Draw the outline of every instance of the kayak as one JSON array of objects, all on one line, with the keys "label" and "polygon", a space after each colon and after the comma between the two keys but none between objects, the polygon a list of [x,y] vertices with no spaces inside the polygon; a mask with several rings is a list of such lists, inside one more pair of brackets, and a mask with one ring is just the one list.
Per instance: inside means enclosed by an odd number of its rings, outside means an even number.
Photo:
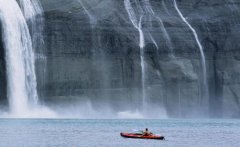
[{"label": "kayak", "polygon": [[143,136],[142,134],[136,133],[121,133],[119,134],[123,137],[129,138],[144,139],[153,139],[164,140],[164,136],[157,135],[153,135]]}]

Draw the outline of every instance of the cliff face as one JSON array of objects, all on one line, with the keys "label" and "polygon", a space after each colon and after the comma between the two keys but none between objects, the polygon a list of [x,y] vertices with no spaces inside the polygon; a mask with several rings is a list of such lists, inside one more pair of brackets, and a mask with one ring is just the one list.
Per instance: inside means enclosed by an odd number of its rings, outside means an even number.
[{"label": "cliff face", "polygon": [[[132,3],[136,14],[140,14],[142,10],[137,7],[142,7],[145,12],[142,23],[145,39],[145,56],[146,92],[150,101],[155,103],[164,104],[170,116],[180,116],[185,117],[197,115],[202,115],[210,110],[212,116],[222,116],[235,117],[239,116],[239,67],[239,47],[238,43],[239,35],[239,3],[235,1],[218,0],[214,1],[199,1],[195,0],[181,1],[177,1],[178,6],[187,20],[196,30],[198,34],[206,56],[207,76],[209,87],[209,98],[203,93],[205,93],[202,83],[203,79],[200,53],[195,39],[189,27],[182,21],[173,5],[173,1],[166,1],[150,0],[155,16],[152,16],[144,10],[145,4],[142,2],[136,3]],[[109,0],[99,1],[101,0],[81,1],[72,0],[67,2],[51,1],[50,5],[48,1],[42,1],[45,10],[46,22],[46,43],[48,54],[48,79],[46,85],[47,95],[51,97],[67,96],[83,97],[87,97],[94,101],[106,101],[115,106],[120,106],[119,102],[127,103],[130,100],[132,104],[138,105],[141,94],[141,71],[139,51],[139,36],[138,31],[132,24],[122,1]],[[164,35],[163,24],[168,34],[170,39],[168,40]],[[159,22],[158,18],[162,19],[163,25]]]},{"label": "cliff face", "polygon": [[[148,103],[158,106],[164,106],[171,117],[184,117],[205,116],[209,113],[212,117],[240,117],[240,109],[240,65],[239,46],[238,42],[240,34],[239,26],[240,14],[239,10],[240,3],[236,0],[213,0],[209,1],[193,0],[176,0],[179,8],[188,21],[196,31],[203,48],[206,58],[207,77],[209,93],[207,95],[203,82],[203,73],[199,48],[191,30],[183,21],[178,14],[172,0],[149,0],[155,15],[150,13],[148,5],[143,1],[131,2],[138,21],[143,13],[142,28],[144,33],[145,43],[144,53],[146,91]],[[56,103],[72,103],[78,100],[89,99],[97,110],[102,103],[110,106],[117,111],[123,111],[131,108],[136,109],[141,109],[142,93],[141,78],[142,74],[141,69],[139,42],[139,32],[133,25],[124,6],[124,0],[50,0],[41,0],[45,13],[45,42],[47,61],[47,72],[44,83],[38,89],[45,95],[41,97],[45,102]]]},{"label": "cliff face", "polygon": [[[6,76],[6,70],[5,55],[3,41],[3,37],[0,35],[0,99],[1,103],[0,106],[4,109],[8,107],[6,107],[7,105],[7,86],[6,79],[7,81]],[[2,29],[0,29],[0,34],[1,34],[2,34]],[[0,28],[2,28],[1,23],[0,24]]]},{"label": "cliff face", "polygon": [[[2,36],[0,36],[0,82],[1,80],[0,85],[0,99],[2,103],[1,106],[2,108],[5,104],[6,106],[6,85],[7,87],[6,82],[6,75],[4,56],[4,51],[2,39]],[[0,31],[0,35],[2,31],[1,30],[1,29],[0,28]],[[1,28],[1,24],[0,22],[0,27]]]}]

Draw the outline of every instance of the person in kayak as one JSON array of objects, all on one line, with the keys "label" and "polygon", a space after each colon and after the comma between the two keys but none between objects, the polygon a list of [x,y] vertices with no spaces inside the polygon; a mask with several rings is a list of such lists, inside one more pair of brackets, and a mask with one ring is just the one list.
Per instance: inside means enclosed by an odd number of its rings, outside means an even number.
[{"label": "person in kayak", "polygon": [[142,135],[145,136],[151,136],[153,133],[148,130],[148,128],[146,128],[145,131],[143,131]]}]

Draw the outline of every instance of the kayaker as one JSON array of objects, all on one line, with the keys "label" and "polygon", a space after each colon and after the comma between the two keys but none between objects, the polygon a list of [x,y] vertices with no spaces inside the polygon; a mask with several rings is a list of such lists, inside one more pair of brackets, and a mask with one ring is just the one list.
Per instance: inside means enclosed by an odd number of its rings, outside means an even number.
[{"label": "kayaker", "polygon": [[143,130],[143,134],[142,132],[143,136],[151,136],[153,133],[148,130],[148,128],[146,128],[144,132]]}]

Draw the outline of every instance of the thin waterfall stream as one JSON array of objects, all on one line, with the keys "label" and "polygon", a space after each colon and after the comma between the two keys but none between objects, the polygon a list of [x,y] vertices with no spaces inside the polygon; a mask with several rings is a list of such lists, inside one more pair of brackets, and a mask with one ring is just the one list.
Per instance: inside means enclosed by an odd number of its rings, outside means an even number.
[{"label": "thin waterfall stream", "polygon": [[145,87],[146,89],[145,80],[145,74],[144,53],[145,41],[144,34],[142,28],[142,21],[143,15],[140,16],[139,21],[138,20],[136,17],[136,15],[131,4],[130,0],[124,0],[124,2],[125,8],[134,27],[138,30],[139,34],[139,42],[140,52],[141,66],[142,78],[141,76],[142,87],[143,103],[143,110],[145,109],[147,104],[146,103],[147,99],[146,101],[146,91]]},{"label": "thin waterfall stream", "polygon": [[148,13],[149,13],[154,17],[156,18],[160,25],[160,27],[163,33],[164,38],[166,39],[166,43],[169,48],[172,54],[173,52],[173,48],[171,39],[166,29],[162,19],[160,18],[162,17],[157,16],[154,11],[149,0],[145,0],[144,3],[144,4],[146,8]]},{"label": "thin waterfall stream", "polygon": [[[199,49],[201,56],[201,62],[203,74],[203,87],[205,91],[205,98],[208,99],[208,87],[207,78],[206,63],[205,55],[203,49],[203,48],[199,40],[199,39],[198,35],[196,31],[186,19],[181,12],[178,7],[176,0],[173,0],[174,4],[174,6],[180,17],[183,21],[189,28],[192,32],[199,48]],[[201,101],[201,105],[203,102],[204,101]]]}]

